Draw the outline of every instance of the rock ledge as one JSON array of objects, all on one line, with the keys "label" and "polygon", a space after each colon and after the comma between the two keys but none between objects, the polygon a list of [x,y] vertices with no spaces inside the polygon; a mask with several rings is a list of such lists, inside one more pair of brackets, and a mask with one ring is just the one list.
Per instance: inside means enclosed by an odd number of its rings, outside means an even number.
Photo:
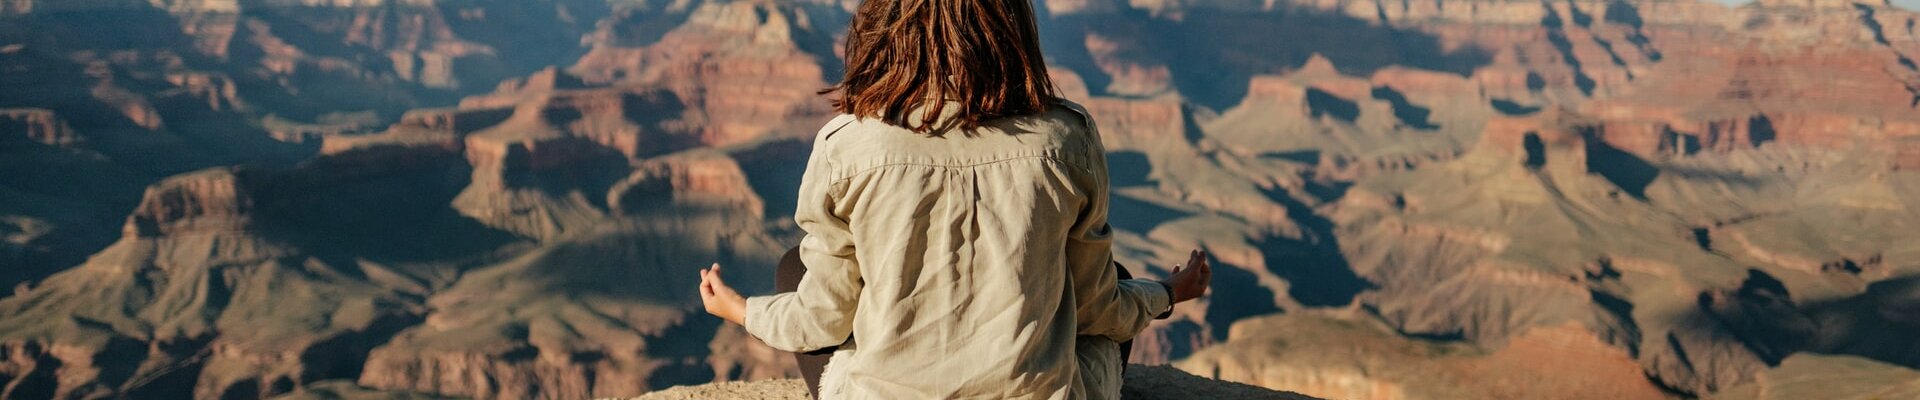
[{"label": "rock ledge", "polygon": [[[1129,367],[1125,375],[1125,384],[1122,395],[1127,399],[1194,399],[1199,398],[1242,399],[1309,400],[1314,398],[1290,392],[1281,392],[1249,385],[1199,377],[1167,366],[1149,366],[1136,364]],[[751,382],[724,382],[693,386],[679,386],[633,398],[630,400],[673,400],[696,399],[724,400],[731,399],[806,400],[807,395],[804,383],[797,379],[779,379]]]}]

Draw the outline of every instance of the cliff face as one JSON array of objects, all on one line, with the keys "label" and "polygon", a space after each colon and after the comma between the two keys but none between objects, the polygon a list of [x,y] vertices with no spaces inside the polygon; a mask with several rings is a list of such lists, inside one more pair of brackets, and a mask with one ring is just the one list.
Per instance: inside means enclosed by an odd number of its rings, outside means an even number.
[{"label": "cliff face", "polygon": [[[1521,334],[1505,346],[1491,349],[1465,344],[1412,340],[1395,333],[1393,329],[1369,317],[1348,311],[1307,315],[1281,315],[1253,318],[1234,324],[1230,342],[1197,353],[1175,365],[1184,371],[1215,374],[1220,379],[1269,387],[1287,387],[1309,396],[1346,399],[1579,397],[1584,398],[1662,399],[1672,396],[1640,378],[1640,370],[1628,353],[1576,326],[1544,327]],[[1561,359],[1580,359],[1578,364],[1554,362]]]},{"label": "cliff face", "polygon": [[356,364],[370,337],[381,337],[420,312],[416,301],[365,276],[393,273],[379,266],[342,263],[308,250],[296,240],[270,233],[295,222],[262,210],[290,203],[267,182],[292,178],[254,170],[215,169],[174,177],[153,186],[128,222],[121,239],[82,264],[0,302],[0,309],[16,321],[3,331],[12,396],[24,398],[87,397],[118,393],[139,395],[219,397],[283,391],[309,374],[327,374]]},{"label": "cliff face", "polygon": [[[760,224],[763,206],[739,165],[723,153],[684,150],[718,146],[687,130],[709,117],[700,109],[651,84],[634,82],[605,86],[586,83],[566,73],[550,70],[502,87],[498,93],[463,100],[460,112],[423,113],[383,134],[368,138],[342,137],[338,148],[373,148],[390,141],[456,144],[473,174],[449,205],[475,222],[539,243],[537,247],[480,268],[426,300],[437,311],[371,353],[357,383],[372,388],[495,398],[573,398],[637,393],[659,385],[715,379],[740,374],[780,374],[782,359],[731,344],[711,320],[690,317],[684,283],[693,271],[673,261],[702,257],[740,268],[743,287],[762,287],[773,256],[784,250]],[[437,135],[463,137],[446,141],[407,138]],[[709,350],[702,338],[713,338],[717,350]]]},{"label": "cliff face", "polygon": [[[1915,359],[1912,283],[1920,257],[1910,233],[1920,224],[1920,66],[1915,13],[1872,2],[1767,1],[1735,8],[1694,1],[1185,1],[1041,1],[1050,72],[1065,96],[1089,110],[1109,151],[1116,257],[1141,277],[1160,276],[1191,247],[1208,248],[1220,269],[1212,293],[1141,335],[1133,359],[1224,380],[1336,398],[1619,398],[1801,392],[1790,384],[1837,369],[1885,379],[1860,384],[1895,389]],[[853,3],[834,1],[0,1],[0,220],[0,265],[0,282],[15,289],[0,306],[0,398],[452,395],[485,398],[613,397],[712,381],[792,377],[791,360],[696,310],[692,271],[718,260],[748,293],[765,292],[770,263],[799,237],[788,216],[812,134],[832,113],[814,93],[840,74],[835,46]]]},{"label": "cliff face", "polygon": [[833,36],[846,17],[843,10],[802,2],[706,2],[687,10],[662,10],[670,15],[685,13],[682,22],[650,43],[644,42],[654,33],[642,26],[662,17],[635,10],[610,19],[594,37],[600,41],[569,70],[590,82],[625,81],[647,83],[666,88],[692,108],[701,109],[707,118],[698,125],[702,143],[722,146],[746,142],[766,132],[808,133],[817,128],[818,122],[807,118],[827,112],[816,91],[826,87],[827,71],[838,67]]},{"label": "cliff face", "polygon": [[1782,399],[1812,397],[1839,399],[1859,399],[1905,397],[1920,395],[1913,387],[1920,374],[1913,370],[1852,357],[1811,355],[1797,355],[1783,361],[1776,371],[1766,374],[1767,378],[1793,378],[1789,379],[1761,379],[1751,384],[1732,388],[1714,397],[1725,399]]},{"label": "cliff face", "polygon": [[69,147],[78,144],[84,140],[65,121],[52,111],[41,109],[9,109],[0,111],[0,135],[0,139],[12,144],[19,144],[23,142],[32,142],[55,147]]},{"label": "cliff face", "polygon": [[[1817,305],[1911,273],[1910,248],[1896,234],[1913,222],[1907,169],[1915,108],[1913,13],[1876,4],[1770,3],[1733,8],[1703,3],[1590,2],[1556,3],[1201,2],[1186,5],[1133,3],[1148,14],[1105,14],[1107,5],[1077,3],[1053,43],[1071,43],[1057,60],[1068,91],[1103,117],[1117,177],[1141,176],[1147,189],[1116,189],[1116,196],[1146,200],[1152,208],[1116,209],[1116,228],[1146,233],[1135,252],[1152,261],[1156,246],[1206,245],[1234,277],[1193,319],[1158,326],[1143,360],[1174,359],[1189,349],[1226,346],[1236,361],[1186,364],[1196,373],[1340,397],[1571,396],[1541,383],[1475,387],[1357,366],[1350,376],[1313,378],[1328,361],[1302,361],[1298,370],[1276,370],[1257,333],[1225,333],[1225,325],[1267,311],[1356,304],[1400,333],[1477,345],[1488,353],[1523,347],[1543,328],[1592,337],[1591,348],[1626,373],[1604,374],[1644,396],[1664,397],[1657,389],[1707,394],[1752,380],[1791,353],[1849,342],[1847,353],[1893,361],[1905,345],[1854,337],[1850,324],[1814,316]],[[1276,205],[1293,228],[1258,234],[1261,220],[1247,205]],[[1807,202],[1779,203],[1820,182],[1852,182]],[[1246,182],[1261,190],[1228,206],[1205,202]],[[1393,56],[1362,51],[1376,35],[1400,38]],[[1588,371],[1541,370],[1540,382],[1588,379]],[[1133,125],[1180,136],[1145,147]],[[1784,234],[1782,228],[1843,235],[1836,241]],[[1142,106],[1163,97],[1183,108],[1169,112]],[[1197,208],[1237,216],[1228,222],[1192,212]],[[1230,22],[1241,32],[1226,35],[1207,28]],[[1232,172],[1213,176],[1193,160]],[[1434,365],[1438,370],[1471,371],[1479,367]],[[1383,346],[1381,354],[1422,353]],[[1875,221],[1858,229],[1836,221]],[[1146,167],[1126,165],[1138,151]],[[1465,390],[1440,395],[1430,385]],[[1653,377],[1651,385],[1637,379],[1634,369]],[[1212,340],[1187,340],[1196,330]]]},{"label": "cliff face", "polygon": [[705,341],[721,328],[711,320],[690,317],[684,282],[696,276],[674,260],[705,257],[741,269],[742,287],[765,288],[772,257],[785,250],[760,226],[761,203],[732,159],[716,152],[647,159],[630,168],[617,151],[573,136],[497,143],[486,128],[467,139],[466,158],[475,175],[450,205],[477,222],[538,242],[538,246],[477,268],[425,300],[434,311],[425,320],[372,351],[356,382],[370,388],[493,398],[575,398],[636,393],[664,384],[710,380],[736,371],[712,369],[709,363],[753,371],[782,360],[746,353],[709,351]]},{"label": "cliff face", "polygon": [[[682,107],[659,89],[596,86],[517,93],[529,101],[509,107],[417,113],[383,133],[329,138],[324,155],[293,169],[217,169],[172,177],[151,187],[126,221],[121,240],[88,261],[0,302],[0,313],[25,322],[0,332],[9,351],[6,377],[21,397],[81,397],[111,393],[206,397],[254,397],[287,393],[325,380],[350,379],[367,388],[481,397],[570,398],[638,393],[659,385],[700,381],[780,367],[763,349],[704,344],[719,328],[710,320],[689,318],[687,281],[695,276],[673,260],[715,259],[740,269],[742,287],[763,291],[772,257],[785,249],[762,224],[762,205],[739,166],[725,153],[705,152],[639,159],[627,155],[657,153],[634,146],[698,146],[646,140],[606,140],[608,132],[638,135],[674,124],[645,118]],[[144,359],[131,372],[102,376],[96,359]]]},{"label": "cliff face", "polygon": [[[5,285],[44,278],[51,271],[74,266],[116,239],[116,221],[131,212],[143,188],[170,174],[245,163],[287,166],[311,157],[324,136],[372,132],[411,108],[429,104],[449,104],[463,94],[485,90],[499,80],[572,59],[583,51],[579,38],[608,7],[604,2],[486,2],[445,5],[428,2],[241,2],[217,1],[9,1],[0,7],[0,102],[0,128],[9,156],[8,204],[4,218],[28,233],[9,239],[6,259],[19,261],[0,276]],[[50,179],[22,172],[45,168],[73,170],[73,180]],[[543,27],[506,34],[495,27],[506,23]],[[49,147],[16,147],[16,138]]]}]

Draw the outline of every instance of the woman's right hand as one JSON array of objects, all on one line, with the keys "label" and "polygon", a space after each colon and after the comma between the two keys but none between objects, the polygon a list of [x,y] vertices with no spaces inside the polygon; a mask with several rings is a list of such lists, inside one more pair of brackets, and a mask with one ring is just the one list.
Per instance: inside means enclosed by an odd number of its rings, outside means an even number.
[{"label": "woman's right hand", "polygon": [[704,307],[708,313],[721,318],[725,321],[744,326],[745,310],[746,299],[735,290],[724,282],[720,274],[721,264],[715,263],[710,267],[700,271],[702,281],[699,287],[699,291]]},{"label": "woman's right hand", "polygon": [[1205,251],[1196,249],[1191,251],[1189,260],[1184,264],[1175,264],[1172,274],[1163,282],[1173,289],[1173,303],[1178,303],[1198,298],[1204,294],[1211,281],[1211,270]]}]

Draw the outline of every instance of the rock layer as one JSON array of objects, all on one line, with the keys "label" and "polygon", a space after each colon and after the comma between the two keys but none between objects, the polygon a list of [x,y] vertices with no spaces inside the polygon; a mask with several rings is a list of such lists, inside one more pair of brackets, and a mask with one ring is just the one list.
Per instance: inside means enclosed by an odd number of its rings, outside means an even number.
[{"label": "rock layer", "polygon": [[[1913,13],[1876,2],[1768,1],[1733,8],[1699,1],[1458,2],[1284,1],[1123,2],[1043,1],[1042,39],[1063,95],[1088,109],[1110,152],[1116,257],[1139,277],[1161,276],[1191,248],[1208,248],[1220,268],[1211,294],[1140,336],[1133,360],[1173,364],[1202,375],[1335,397],[1645,398],[1800,390],[1783,384],[1833,367],[1892,377],[1915,366],[1911,286],[1920,255],[1911,238],[1920,191],[1920,83]],[[801,235],[788,219],[810,136],[831,112],[815,93],[839,74],[836,44],[851,2],[357,1],[10,1],[0,8],[0,258],[16,291],[0,302],[0,398],[439,395],[497,398],[628,396],[677,385],[793,376],[791,360],[697,311],[689,282],[698,266],[723,262],[747,292],[764,292],[771,260]]]}]

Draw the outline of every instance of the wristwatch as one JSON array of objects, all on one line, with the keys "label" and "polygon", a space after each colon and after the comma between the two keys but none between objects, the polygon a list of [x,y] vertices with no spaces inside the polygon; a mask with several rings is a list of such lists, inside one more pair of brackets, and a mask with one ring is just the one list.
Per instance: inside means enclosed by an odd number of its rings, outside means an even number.
[{"label": "wristwatch", "polygon": [[1164,282],[1156,281],[1156,283],[1160,284],[1165,291],[1168,299],[1168,305],[1166,310],[1165,310],[1153,318],[1155,319],[1166,319],[1170,317],[1174,307],[1174,292],[1172,286]]}]

